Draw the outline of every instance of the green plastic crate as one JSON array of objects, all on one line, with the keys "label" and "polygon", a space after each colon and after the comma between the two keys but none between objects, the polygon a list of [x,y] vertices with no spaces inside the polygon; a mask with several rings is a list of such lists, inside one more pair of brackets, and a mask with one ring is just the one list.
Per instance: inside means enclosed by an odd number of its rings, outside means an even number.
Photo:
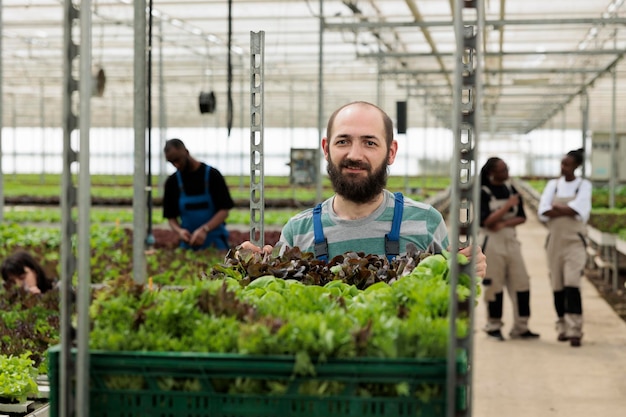
[{"label": "green plastic crate", "polygon": [[[366,417],[375,416],[394,417],[414,416],[433,417],[446,415],[446,359],[334,359],[315,365],[315,376],[293,376],[295,360],[289,356],[250,356],[234,354],[181,353],[175,352],[114,352],[92,351],[90,355],[90,417],[276,417]],[[50,417],[58,417],[60,346],[49,349]],[[232,390],[247,384],[263,388],[279,386],[285,390],[280,393],[261,392],[252,394]],[[336,389],[329,395],[317,395],[310,392],[312,383],[314,388],[324,384],[330,384]],[[386,395],[386,389],[402,384],[409,396]],[[457,397],[457,409],[465,409],[466,387],[460,386]],[[460,373],[467,369],[467,359],[461,354],[456,362]],[[370,396],[361,395],[364,388],[368,389]]]}]

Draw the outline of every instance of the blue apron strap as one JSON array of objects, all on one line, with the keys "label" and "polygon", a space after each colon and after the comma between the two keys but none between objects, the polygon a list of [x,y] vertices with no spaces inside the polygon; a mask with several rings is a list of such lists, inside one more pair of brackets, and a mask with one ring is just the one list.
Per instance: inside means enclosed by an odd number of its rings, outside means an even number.
[{"label": "blue apron strap", "polygon": [[205,193],[208,193],[209,187],[209,183],[210,171],[211,167],[207,165],[205,165]]},{"label": "blue apron strap", "polygon": [[181,192],[181,193],[184,191],[182,179],[182,175],[181,175],[180,171],[177,170],[176,172],[176,176],[178,185]]},{"label": "blue apron strap", "polygon": [[314,250],[316,258],[324,261],[328,261],[328,245],[327,240],[324,235],[323,230],[321,218],[322,205],[319,203],[314,207],[313,212],[314,237],[315,241]]},{"label": "blue apron strap", "polygon": [[403,212],[404,200],[401,192],[394,193],[395,201],[394,212],[392,222],[391,232],[385,235],[385,252],[389,262],[391,262],[395,256],[399,255],[400,244],[399,246],[400,229]]}]

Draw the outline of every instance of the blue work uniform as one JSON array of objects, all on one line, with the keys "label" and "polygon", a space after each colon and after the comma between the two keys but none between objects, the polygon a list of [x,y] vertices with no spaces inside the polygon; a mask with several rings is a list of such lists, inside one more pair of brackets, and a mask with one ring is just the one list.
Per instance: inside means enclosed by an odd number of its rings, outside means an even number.
[{"label": "blue work uniform", "polygon": [[[185,192],[182,175],[179,170],[175,174],[180,194],[178,201],[178,205],[181,221],[181,227],[192,232],[201,227],[211,219],[218,211],[209,191],[209,182],[211,167],[204,164],[204,185],[202,194],[190,195]],[[185,242],[181,242],[180,246],[184,248],[190,248],[196,250],[210,247],[214,247],[218,249],[229,249],[228,239],[229,235],[224,223],[209,231],[203,244],[198,246],[192,246]]]}]

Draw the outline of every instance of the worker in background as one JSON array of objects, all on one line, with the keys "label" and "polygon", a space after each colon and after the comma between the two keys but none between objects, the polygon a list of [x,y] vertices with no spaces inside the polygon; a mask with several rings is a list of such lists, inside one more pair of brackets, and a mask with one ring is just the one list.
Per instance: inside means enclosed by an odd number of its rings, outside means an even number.
[{"label": "worker in background", "polygon": [[180,139],[171,139],[166,142],[164,149],[165,158],[178,170],[166,179],[163,201],[163,217],[168,219],[169,225],[179,235],[181,247],[197,250],[211,247],[221,250],[229,249],[229,235],[225,225],[229,210],[233,208],[234,204],[224,178],[217,169],[195,159],[190,154],[188,150]]},{"label": "worker in background", "polygon": [[490,157],[480,171],[481,191],[480,237],[478,241],[489,261],[485,277],[482,282],[487,310],[487,321],[485,329],[488,336],[500,341],[505,340],[502,333],[503,321],[504,288],[506,287],[513,309],[513,325],[509,333],[510,338],[525,339],[537,339],[540,335],[531,331],[528,326],[530,315],[530,281],[521,250],[521,245],[516,233],[516,227],[526,222],[526,217],[521,196],[510,182],[507,163],[497,157]]},{"label": "worker in background", "polygon": [[38,294],[45,293],[54,287],[53,280],[47,277],[43,268],[34,258],[31,254],[25,251],[18,251],[4,259],[0,268],[5,287],[19,286],[34,294]]},{"label": "worker in background", "polygon": [[[314,208],[304,211],[291,218],[282,230],[279,242],[289,247],[299,247],[302,251],[315,253],[318,259],[327,260],[350,251],[389,257],[406,254],[408,244],[414,244],[419,250],[437,252],[449,245],[446,225],[441,214],[430,205],[407,198],[400,193],[393,193],[385,189],[389,166],[395,161],[398,145],[393,136],[393,123],[387,114],[377,106],[364,102],[352,102],[341,107],[332,114],[328,122],[326,134],[321,143],[327,164],[327,171],[336,194]],[[479,247],[475,263],[477,276],[484,276],[487,261]],[[272,246],[258,248],[250,242],[244,242],[241,247],[270,253]],[[460,251],[469,257],[473,248],[467,247]]]},{"label": "worker in background", "polygon": [[546,243],[546,251],[554,300],[554,305],[557,315],[556,329],[558,341],[569,342],[572,347],[581,347],[583,316],[580,284],[586,261],[586,226],[591,210],[592,185],[589,181],[575,175],[575,170],[583,164],[584,160],[583,148],[567,152],[561,161],[561,176],[548,182],[541,196],[538,208],[538,214],[541,221],[546,222],[549,232]]}]

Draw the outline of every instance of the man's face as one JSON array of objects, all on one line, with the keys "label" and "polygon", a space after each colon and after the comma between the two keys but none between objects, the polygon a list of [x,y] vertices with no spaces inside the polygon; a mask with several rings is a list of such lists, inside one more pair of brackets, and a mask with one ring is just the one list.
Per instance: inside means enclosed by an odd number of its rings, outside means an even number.
[{"label": "man's face", "polygon": [[387,168],[394,160],[397,147],[397,142],[393,142],[391,147],[387,147],[382,116],[377,108],[364,105],[352,105],[342,110],[336,117],[331,131],[332,137],[323,139],[322,143],[327,161],[327,171],[336,193],[347,199],[356,203],[365,203],[371,201],[377,197],[386,185],[387,175]]},{"label": "man's face", "polygon": [[186,171],[190,168],[189,159],[189,152],[185,149],[180,149],[172,147],[168,149],[165,153],[166,160],[171,163],[178,170],[182,172]]}]

